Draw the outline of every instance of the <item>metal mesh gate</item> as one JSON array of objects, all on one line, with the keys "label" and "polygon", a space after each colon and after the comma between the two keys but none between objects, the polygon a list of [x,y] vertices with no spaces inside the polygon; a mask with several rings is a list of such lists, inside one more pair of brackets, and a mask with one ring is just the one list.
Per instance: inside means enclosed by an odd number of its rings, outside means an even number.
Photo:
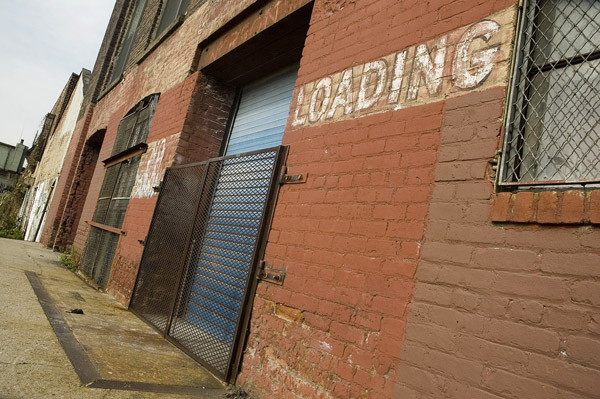
[{"label": "metal mesh gate", "polygon": [[286,154],[285,146],[255,152],[219,158],[202,163],[170,168],[166,172],[142,259],[130,309],[154,326],[188,353],[225,380],[231,380],[237,369],[254,287],[256,265],[264,253],[265,237],[278,186],[278,179]]}]

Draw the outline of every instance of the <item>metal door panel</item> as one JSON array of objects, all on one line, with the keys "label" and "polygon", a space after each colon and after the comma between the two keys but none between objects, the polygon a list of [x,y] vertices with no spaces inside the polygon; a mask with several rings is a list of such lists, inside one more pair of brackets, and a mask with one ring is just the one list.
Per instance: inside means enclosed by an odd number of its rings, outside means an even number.
[{"label": "metal door panel", "polygon": [[[230,380],[235,373],[247,322],[247,313],[251,304],[257,263],[261,259],[279,176],[287,151],[284,146],[265,150],[214,159],[204,163],[204,181],[193,192],[199,197],[192,201],[173,185],[171,180],[185,175],[187,167],[170,168],[165,176],[141,265],[131,307],[135,312],[158,328],[179,346],[224,379]],[[179,244],[179,254],[175,256],[171,250],[166,253],[174,258],[171,262],[158,251],[167,247],[172,238],[180,239],[185,235],[180,233],[166,237],[160,230],[166,227],[168,211],[182,201],[187,201],[187,215],[179,215],[189,221],[183,223],[186,237],[185,249]],[[152,303],[153,290],[157,288],[170,292],[164,299],[173,305],[168,315],[163,314],[160,323],[153,322],[147,304]],[[160,273],[178,274],[178,283],[170,282],[170,288],[161,285]],[[158,266],[170,264],[181,264],[181,269]],[[189,171],[198,175],[194,170],[199,165],[191,165]],[[194,210],[188,205],[194,201]]]}]

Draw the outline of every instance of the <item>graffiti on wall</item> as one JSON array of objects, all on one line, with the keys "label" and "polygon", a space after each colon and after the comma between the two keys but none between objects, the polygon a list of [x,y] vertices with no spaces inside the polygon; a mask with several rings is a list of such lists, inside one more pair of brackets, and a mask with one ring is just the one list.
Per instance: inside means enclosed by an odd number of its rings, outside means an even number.
[{"label": "graffiti on wall", "polygon": [[515,8],[510,8],[469,26],[463,27],[427,42],[415,45],[372,61],[343,70],[308,83],[296,88],[295,95],[296,106],[292,114],[292,128],[316,125],[429,103],[460,95],[466,91],[505,84],[510,60],[514,28]]},{"label": "graffiti on wall", "polygon": [[175,151],[178,143],[180,134],[176,134],[150,143],[149,142],[147,151],[142,156],[136,178],[135,184],[132,190],[131,198],[149,198],[158,194],[153,188],[160,185],[166,169],[173,163]]}]

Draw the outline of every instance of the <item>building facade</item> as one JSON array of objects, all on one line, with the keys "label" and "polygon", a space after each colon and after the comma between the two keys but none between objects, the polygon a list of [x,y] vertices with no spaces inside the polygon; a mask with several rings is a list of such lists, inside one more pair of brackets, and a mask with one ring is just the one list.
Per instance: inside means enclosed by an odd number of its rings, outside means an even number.
[{"label": "building facade", "polygon": [[29,189],[21,211],[22,226],[25,240],[39,242],[45,221],[48,207],[52,200],[56,183],[63,167],[63,163],[78,119],[85,91],[91,75],[90,71],[83,69],[79,75],[72,74],[52,110],[52,123],[46,137],[38,144],[43,147],[41,157],[33,173],[29,178]]},{"label": "building facade", "polygon": [[27,154],[28,147],[23,144],[23,140],[15,146],[3,143],[0,143],[0,192],[11,191],[14,187],[23,169],[23,167]]},{"label": "building facade", "polygon": [[264,398],[596,398],[600,396],[600,235],[599,150],[600,6],[594,1],[530,0],[526,1],[256,0],[117,0],[97,61],[42,234],[43,243],[60,249],[73,245],[83,272],[220,377]]}]

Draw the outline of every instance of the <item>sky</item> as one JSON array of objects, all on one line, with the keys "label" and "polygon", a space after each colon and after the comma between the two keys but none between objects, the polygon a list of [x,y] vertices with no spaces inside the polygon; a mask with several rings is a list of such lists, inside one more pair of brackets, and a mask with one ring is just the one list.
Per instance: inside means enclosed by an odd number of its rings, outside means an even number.
[{"label": "sky", "polygon": [[50,111],[72,73],[79,74],[83,67],[92,71],[115,1],[110,0],[0,0],[1,12],[0,17],[0,142],[15,145],[22,138],[30,147],[45,115]]}]

